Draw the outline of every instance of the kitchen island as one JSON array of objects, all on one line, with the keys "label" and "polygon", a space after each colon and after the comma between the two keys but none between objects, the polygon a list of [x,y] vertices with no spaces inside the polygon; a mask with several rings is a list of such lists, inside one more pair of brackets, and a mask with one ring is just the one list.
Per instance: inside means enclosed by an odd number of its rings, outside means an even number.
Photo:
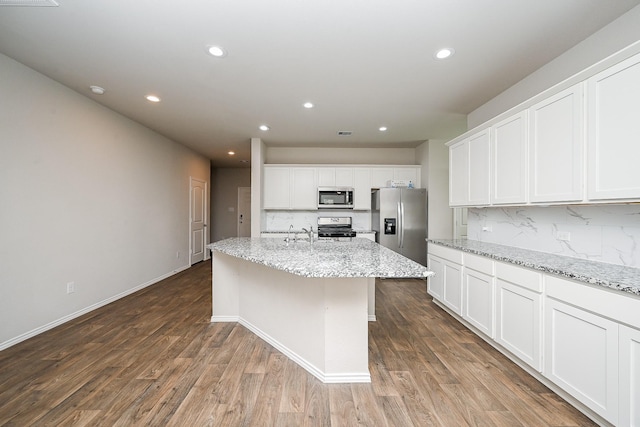
[{"label": "kitchen island", "polygon": [[318,241],[311,244],[307,241],[285,242],[279,239],[259,238],[231,238],[208,245],[212,252],[212,291],[213,295],[212,322],[238,322],[262,338],[325,383],[371,382],[368,367],[368,322],[371,316],[375,277],[400,278],[424,278],[432,274],[424,267],[367,239],[355,238],[350,242]]}]

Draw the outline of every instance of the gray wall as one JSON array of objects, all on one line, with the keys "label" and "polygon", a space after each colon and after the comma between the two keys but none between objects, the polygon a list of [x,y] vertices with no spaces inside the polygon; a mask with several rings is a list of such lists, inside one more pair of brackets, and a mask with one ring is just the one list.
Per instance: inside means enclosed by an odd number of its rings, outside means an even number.
[{"label": "gray wall", "polygon": [[[189,192],[190,176],[209,181],[209,161],[183,146],[171,141],[28,68],[0,53],[0,349],[11,345],[137,290],[188,266],[189,236]],[[75,282],[76,293],[66,294],[68,282]]]},{"label": "gray wall", "polygon": [[271,164],[384,164],[409,165],[416,164],[416,148],[363,148],[351,147],[347,148],[337,147],[325,147],[321,148],[303,147],[266,147],[265,163]]},{"label": "gray wall", "polygon": [[597,32],[502,93],[472,112],[468,116],[468,130],[481,124],[560,82],[631,44],[640,40],[640,6],[637,6]]},{"label": "gray wall", "polygon": [[211,171],[212,190],[211,203],[211,242],[237,236],[237,201],[238,187],[251,187],[251,168],[213,168]]}]

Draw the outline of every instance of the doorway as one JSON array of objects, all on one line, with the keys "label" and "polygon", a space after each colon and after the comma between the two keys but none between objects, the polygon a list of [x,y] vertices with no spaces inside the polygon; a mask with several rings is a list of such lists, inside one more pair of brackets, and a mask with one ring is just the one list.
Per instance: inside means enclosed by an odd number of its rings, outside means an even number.
[{"label": "doorway", "polygon": [[207,184],[205,181],[191,177],[190,182],[190,240],[189,263],[192,265],[205,259],[205,247],[208,241],[207,234]]},{"label": "doorway", "polygon": [[237,237],[251,237],[251,187],[238,187],[237,228]]}]

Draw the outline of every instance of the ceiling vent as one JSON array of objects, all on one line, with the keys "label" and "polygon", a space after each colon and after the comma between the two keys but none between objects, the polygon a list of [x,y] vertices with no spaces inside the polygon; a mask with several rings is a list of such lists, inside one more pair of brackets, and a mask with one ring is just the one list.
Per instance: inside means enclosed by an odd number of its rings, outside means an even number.
[{"label": "ceiling vent", "polygon": [[0,7],[5,6],[25,6],[46,7],[57,7],[60,5],[54,0],[0,0]]},{"label": "ceiling vent", "polygon": [[352,131],[338,131],[337,134],[339,136],[350,136],[352,135]]}]

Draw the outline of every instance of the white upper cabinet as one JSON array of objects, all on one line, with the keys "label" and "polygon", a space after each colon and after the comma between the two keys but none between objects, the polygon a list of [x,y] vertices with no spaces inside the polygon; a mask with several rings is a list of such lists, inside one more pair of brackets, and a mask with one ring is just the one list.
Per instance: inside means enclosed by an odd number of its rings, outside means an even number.
[{"label": "white upper cabinet", "polygon": [[[640,168],[637,164],[640,156],[640,53],[629,57],[629,53],[623,51],[605,60],[609,67],[605,69],[603,63],[582,71],[569,79],[523,103],[520,112],[514,115],[503,114],[486,123],[478,132],[462,135],[449,143],[450,165],[450,206],[561,204],[622,202],[640,202]],[[483,195],[485,175],[484,170],[486,153],[479,144],[475,153],[469,139],[488,129],[491,129],[490,167],[491,175],[489,203],[481,197],[473,197],[474,192]],[[474,171],[474,165],[481,167]]]},{"label": "white upper cabinet", "polygon": [[469,192],[468,199],[470,204],[477,206],[488,205],[490,201],[490,185],[491,167],[490,169],[491,157],[490,128],[469,137],[469,160],[468,181]]},{"label": "white upper cabinet", "polygon": [[262,208],[269,210],[317,210],[317,187],[354,187],[354,210],[371,210],[371,188],[386,187],[390,180],[400,180],[412,181],[416,188],[420,188],[420,166],[415,165],[387,166],[366,165],[360,166],[319,166],[315,167],[300,165],[296,166],[274,165],[264,165],[263,200]]},{"label": "white upper cabinet", "polygon": [[323,167],[317,169],[317,182],[319,187],[325,187],[336,186],[335,168]]},{"label": "white upper cabinet", "polygon": [[529,198],[531,202],[567,202],[583,200],[584,164],[583,150],[584,142],[583,84],[580,83],[537,104],[530,108],[529,166],[530,170],[530,189]]},{"label": "white upper cabinet", "polygon": [[290,209],[290,167],[264,167],[263,192],[263,209]]},{"label": "white upper cabinet", "polygon": [[490,201],[489,193],[490,187],[490,129],[486,129],[450,147],[450,189],[450,206],[475,206],[488,205]]},{"label": "white upper cabinet", "polygon": [[313,210],[317,209],[317,182],[315,177],[316,173],[315,168],[301,167],[299,168],[292,168],[291,173],[291,208],[296,209]]},{"label": "white upper cabinet", "polygon": [[[527,112],[526,110],[501,122],[492,127],[492,180],[491,203],[496,204],[508,204],[525,203],[527,199],[526,189],[527,175]],[[471,178],[476,179],[472,174]]]},{"label": "white upper cabinet", "polygon": [[640,75],[640,55],[636,55],[590,78],[587,83],[588,114],[587,118],[588,128],[588,198],[592,200],[617,199],[640,199],[640,168],[637,163],[640,158]]},{"label": "white upper cabinet", "polygon": [[316,169],[303,167],[296,168],[286,167],[264,167],[264,176],[263,209],[281,209],[286,210],[290,209],[311,210],[317,209],[317,192]]},{"label": "white upper cabinet", "polygon": [[449,147],[449,201],[451,206],[465,206],[470,205],[469,200],[469,139],[465,139]]},{"label": "white upper cabinet", "polygon": [[354,168],[353,171],[354,204],[354,210],[371,210],[371,195],[370,172],[370,168]]},{"label": "white upper cabinet", "polygon": [[387,182],[394,179],[394,168],[390,167],[372,167],[370,179],[371,188],[382,188],[387,187]]},{"label": "white upper cabinet", "polygon": [[335,170],[335,185],[339,187],[354,187],[354,169],[349,167],[336,167]]},{"label": "white upper cabinet", "polygon": [[317,170],[317,183],[318,187],[329,187],[333,186],[342,187],[354,187],[353,174],[353,168],[347,167],[319,167]]}]

